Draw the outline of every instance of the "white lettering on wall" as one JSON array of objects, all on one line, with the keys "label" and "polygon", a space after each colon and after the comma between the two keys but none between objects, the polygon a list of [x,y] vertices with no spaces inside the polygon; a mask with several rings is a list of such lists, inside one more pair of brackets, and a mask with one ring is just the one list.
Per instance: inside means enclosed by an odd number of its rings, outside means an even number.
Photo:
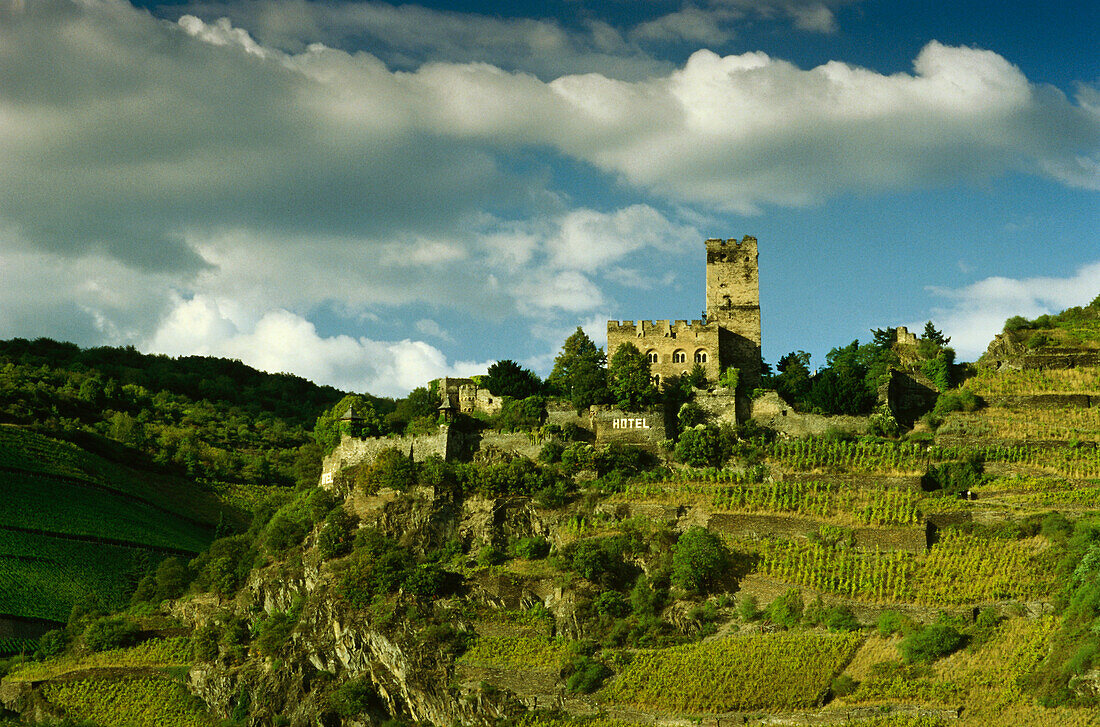
[{"label": "white lettering on wall", "polygon": [[650,429],[647,418],[620,418],[612,420],[612,429]]}]

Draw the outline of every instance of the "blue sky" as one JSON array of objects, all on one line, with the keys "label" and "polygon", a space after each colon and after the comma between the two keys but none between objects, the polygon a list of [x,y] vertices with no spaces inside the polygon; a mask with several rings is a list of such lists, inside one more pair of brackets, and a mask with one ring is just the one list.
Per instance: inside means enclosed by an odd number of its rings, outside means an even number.
[{"label": "blue sky", "polygon": [[563,339],[580,324],[602,345],[606,319],[695,318],[703,308],[703,238],[755,236],[759,239],[765,359],[804,349],[820,364],[829,348],[869,337],[869,328],[937,322],[966,360],[976,358],[1006,318],[1086,304],[1100,293],[1100,59],[1094,36],[1100,15],[1096,2],[884,2],[872,0],[739,0],[389,4],[290,0],[154,3],[0,0],[0,183],[10,192],[0,197],[0,337],[48,337],[167,353],[220,355],[354,390],[397,396],[435,376],[478,373],[494,360],[511,357],[545,375]]}]

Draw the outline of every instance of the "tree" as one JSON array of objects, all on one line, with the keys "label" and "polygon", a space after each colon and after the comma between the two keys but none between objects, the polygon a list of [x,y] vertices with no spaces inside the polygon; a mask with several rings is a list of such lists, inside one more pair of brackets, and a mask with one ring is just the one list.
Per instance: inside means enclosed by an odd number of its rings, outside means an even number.
[{"label": "tree", "polygon": [[[362,438],[376,436],[381,433],[381,422],[375,411],[373,404],[364,397],[354,394],[349,394],[341,399],[337,404],[318,417],[313,432],[314,439],[320,444],[325,455],[331,453],[339,443],[342,434]],[[349,422],[340,420],[348,413],[349,408],[356,419]]]},{"label": "tree", "polygon": [[608,367],[608,378],[609,388],[618,406],[623,409],[635,411],[655,403],[658,397],[658,391],[653,381],[647,356],[631,343],[623,343],[615,352]]},{"label": "tree", "polygon": [[922,336],[922,340],[929,341],[939,347],[946,346],[950,342],[950,337],[945,337],[942,332],[936,329],[930,320],[926,322]]},{"label": "tree", "polygon": [[493,394],[497,396],[507,396],[517,399],[523,399],[540,394],[542,389],[542,382],[534,373],[511,360],[500,360],[490,366],[483,380],[484,385]]},{"label": "tree", "polygon": [[576,331],[565,340],[546,383],[556,393],[569,399],[577,410],[581,411],[591,405],[605,401],[608,396],[606,382],[605,355],[584,332],[579,326]]},{"label": "tree", "polygon": [[708,530],[700,526],[693,526],[681,536],[672,549],[672,570],[671,579],[673,583],[689,593],[703,593],[712,586],[720,574],[729,564],[730,554],[720,539]]},{"label": "tree", "polygon": [[803,351],[789,353],[780,358],[776,367],[779,373],[774,380],[777,393],[792,406],[801,404],[807,399],[811,386],[811,378],[809,366],[810,360],[810,354]]}]

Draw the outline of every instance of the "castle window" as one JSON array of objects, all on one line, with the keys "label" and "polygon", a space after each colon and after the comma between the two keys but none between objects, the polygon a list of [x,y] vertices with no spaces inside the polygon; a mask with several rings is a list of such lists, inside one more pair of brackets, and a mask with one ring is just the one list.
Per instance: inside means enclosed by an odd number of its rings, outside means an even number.
[{"label": "castle window", "polygon": [[679,350],[673,353],[673,363],[686,363],[686,352]]},{"label": "castle window", "polygon": [[697,363],[707,363],[707,353],[703,350],[695,351],[694,360]]},{"label": "castle window", "polygon": [[647,351],[647,358],[649,363],[653,364],[658,363],[659,359],[658,353],[653,350]]},{"label": "castle window", "polygon": [[660,385],[660,375],[655,374],[652,378],[654,385],[659,387]]}]

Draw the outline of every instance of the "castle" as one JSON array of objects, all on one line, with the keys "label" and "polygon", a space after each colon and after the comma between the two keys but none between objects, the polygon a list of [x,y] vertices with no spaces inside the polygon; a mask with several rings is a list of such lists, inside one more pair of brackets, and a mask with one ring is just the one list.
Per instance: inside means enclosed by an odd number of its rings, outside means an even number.
[{"label": "castle", "polygon": [[651,371],[659,383],[670,376],[687,374],[699,362],[710,380],[716,380],[724,369],[732,366],[740,370],[740,383],[747,391],[759,386],[761,371],[761,326],[760,317],[757,240],[749,235],[740,240],[706,239],[706,299],[703,320],[607,321],[607,351],[609,360],[620,345],[629,342],[649,357]]}]

